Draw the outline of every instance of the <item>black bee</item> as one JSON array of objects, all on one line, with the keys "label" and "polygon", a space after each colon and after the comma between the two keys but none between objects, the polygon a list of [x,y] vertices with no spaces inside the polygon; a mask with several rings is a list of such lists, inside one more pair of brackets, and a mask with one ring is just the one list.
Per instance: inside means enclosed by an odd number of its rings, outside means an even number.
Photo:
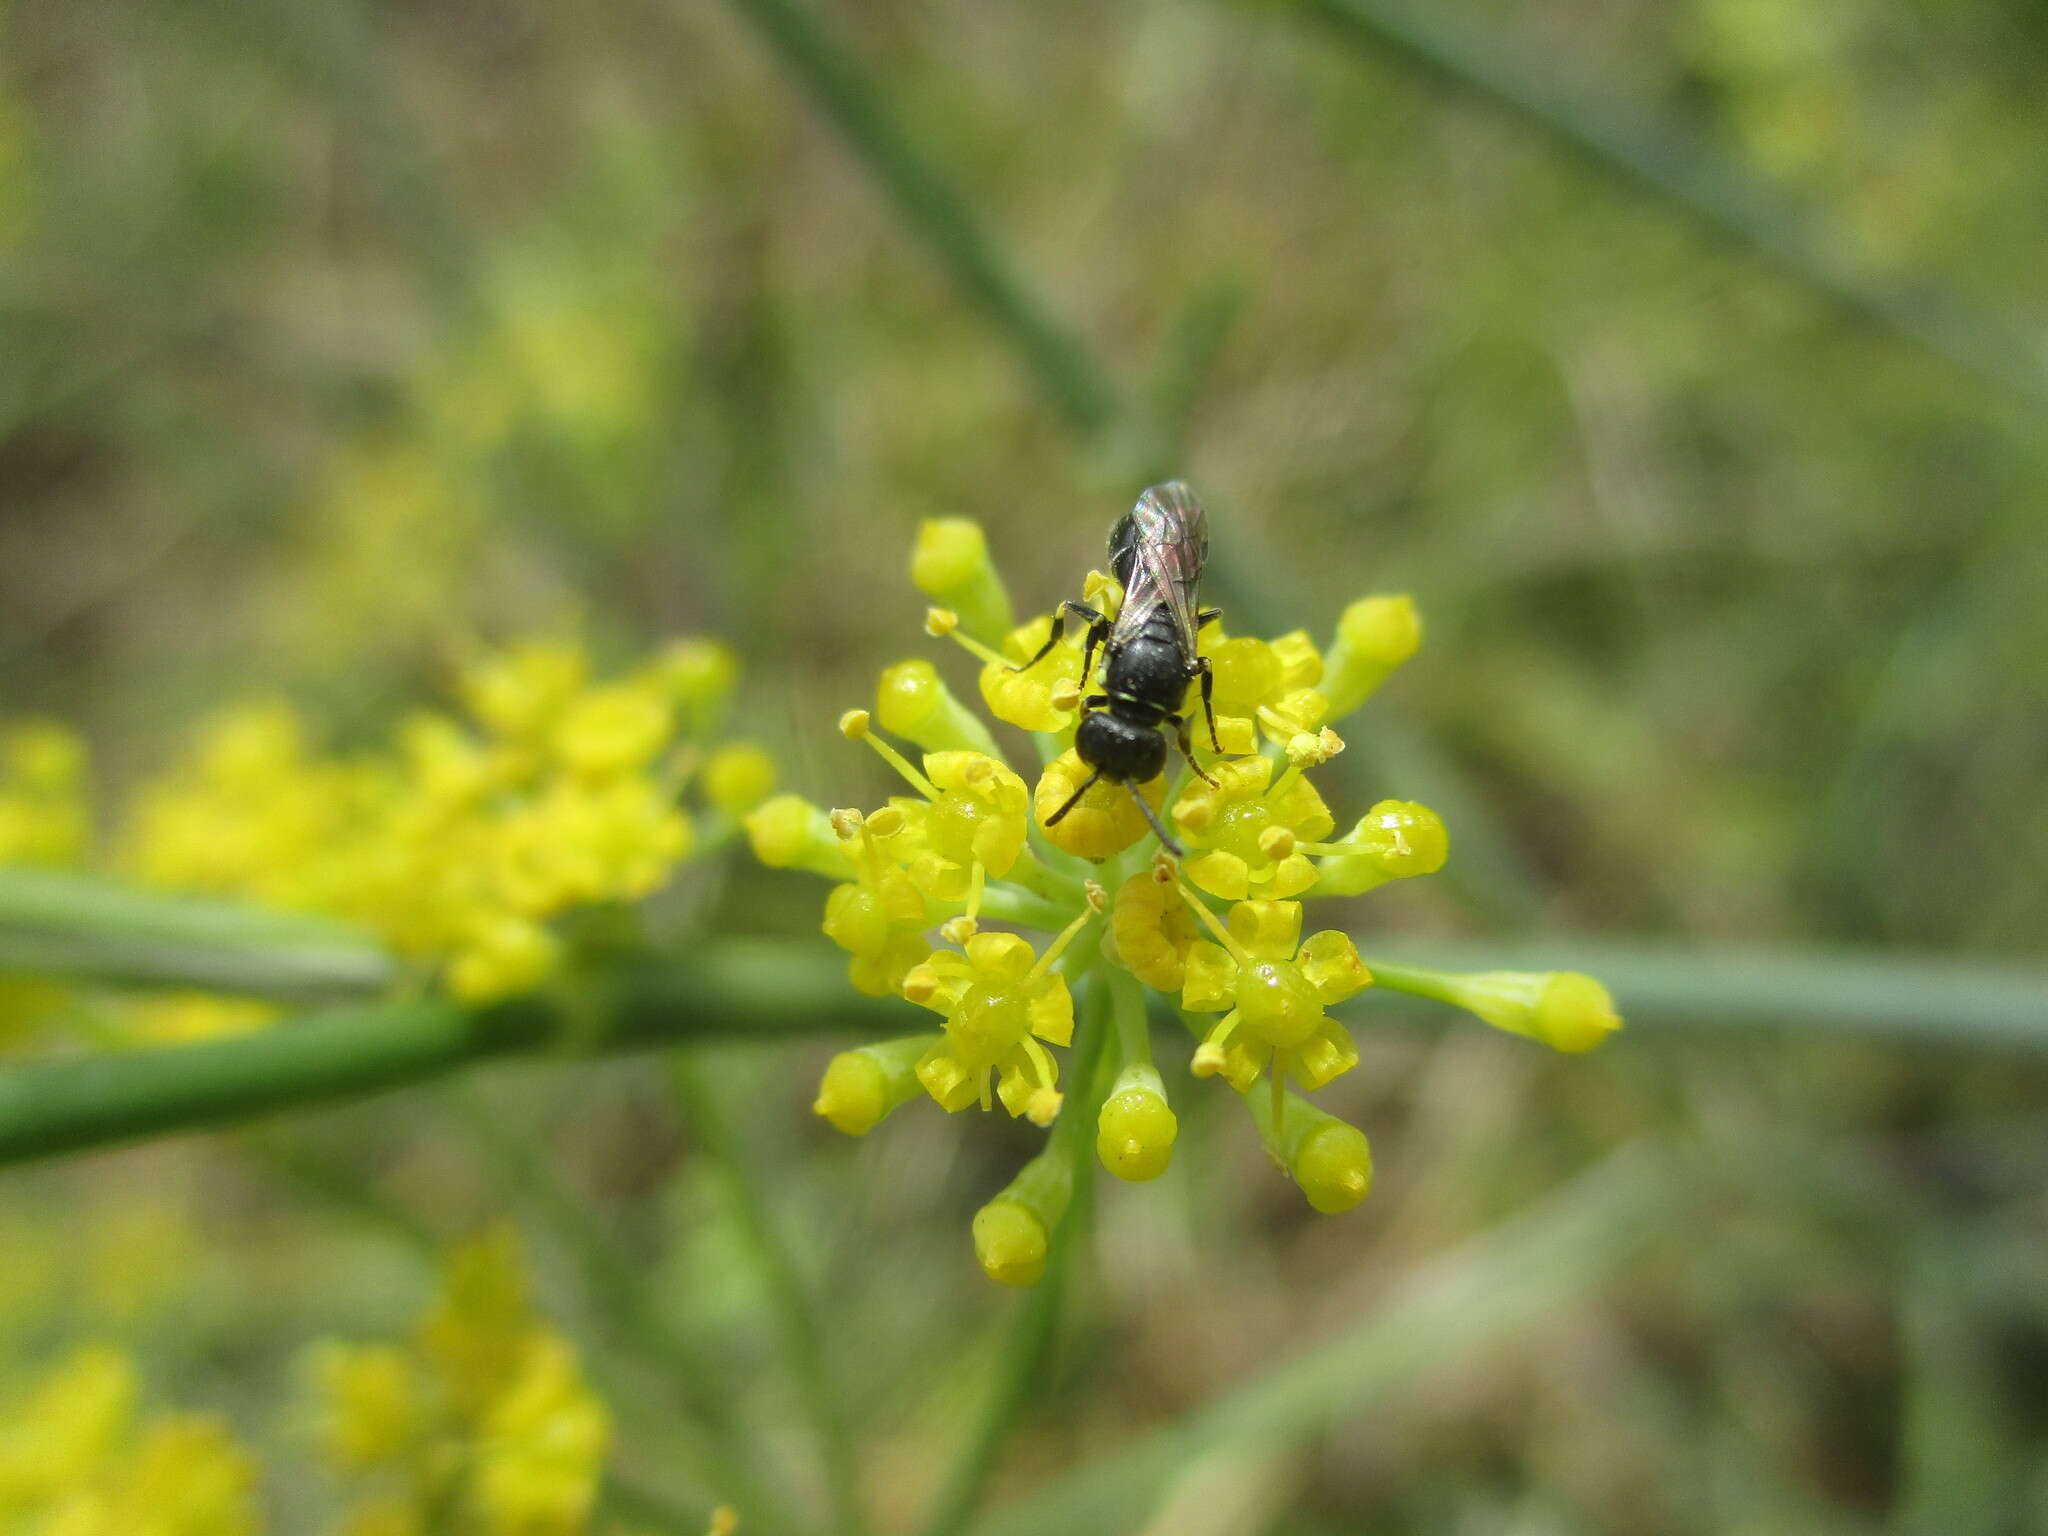
[{"label": "black bee", "polygon": [[1054,615],[1052,632],[1042,649],[1016,671],[1035,665],[1063,638],[1068,613],[1089,624],[1081,678],[1084,688],[1098,647],[1103,652],[1102,692],[1084,697],[1074,750],[1092,772],[1071,797],[1046,819],[1047,826],[1059,822],[1099,778],[1126,784],[1164,847],[1176,857],[1184,855],[1136,786],[1161,774],[1169,750],[1164,728],[1173,727],[1182,753],[1192,763],[1189,723],[1181,712],[1189,683],[1200,678],[1202,704],[1213,746],[1220,752],[1211,700],[1213,681],[1209,660],[1196,652],[1199,628],[1220,616],[1220,610],[1197,608],[1197,593],[1208,551],[1207,519],[1189,486],[1174,480],[1148,489],[1109,534],[1109,565],[1125,591],[1115,623],[1085,604],[1067,600]]}]

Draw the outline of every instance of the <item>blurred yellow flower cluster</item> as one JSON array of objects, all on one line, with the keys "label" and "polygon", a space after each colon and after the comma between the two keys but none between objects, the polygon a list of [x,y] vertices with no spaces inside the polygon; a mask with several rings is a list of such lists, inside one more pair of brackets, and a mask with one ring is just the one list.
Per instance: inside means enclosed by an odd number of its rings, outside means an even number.
[{"label": "blurred yellow flower cluster", "polygon": [[11,864],[66,866],[80,862],[86,854],[90,831],[90,801],[85,743],[71,731],[52,722],[32,721],[0,732],[0,866]]},{"label": "blurred yellow flower cluster", "polygon": [[402,956],[440,974],[458,997],[480,1001],[532,988],[556,970],[561,944],[548,922],[574,906],[639,900],[657,890],[700,843],[703,829],[682,798],[694,779],[708,813],[725,825],[773,788],[774,766],[759,749],[740,742],[713,748],[707,739],[736,678],[734,660],[715,642],[686,639],[623,677],[598,679],[579,644],[533,641],[487,657],[466,671],[461,688],[467,718],[422,713],[405,722],[391,748],[343,757],[320,750],[300,714],[280,701],[231,709],[206,726],[185,760],[140,791],[116,853],[137,880],[162,888],[220,894],[350,919],[375,930]]},{"label": "blurred yellow flower cluster", "polygon": [[[1363,1134],[1287,1091],[1321,1087],[1359,1062],[1350,1032],[1326,1011],[1375,984],[1461,1003],[1495,1025],[1570,1051],[1595,1043],[1620,1023],[1604,990],[1588,977],[1543,975],[1492,982],[1370,963],[1334,928],[1302,939],[1304,903],[1436,871],[1449,855],[1444,824],[1421,804],[1381,800],[1344,832],[1310,776],[1344,750],[1333,724],[1359,707],[1421,644],[1421,622],[1408,596],[1367,596],[1346,608],[1327,647],[1299,629],[1271,640],[1204,627],[1198,644],[1213,673],[1214,741],[1191,688],[1192,761],[1144,786],[1096,780],[1074,750],[1075,730],[1105,662],[1070,625],[1056,641],[1048,616],[1019,625],[981,528],[953,518],[924,524],[911,560],[912,581],[933,600],[925,628],[974,656],[978,697],[994,720],[1031,735],[1040,765],[1033,780],[1006,760],[992,731],[921,657],[885,669],[872,707],[844,715],[841,734],[869,745],[909,788],[873,811],[827,810],[794,794],[770,798],[745,819],[756,856],[772,867],[803,869],[830,879],[823,930],[849,956],[849,981],[869,995],[895,995],[938,1014],[943,1029],[842,1052],[827,1068],[815,1109],[840,1130],[861,1136],[910,1099],[928,1096],[950,1111],[995,1105],[1053,1130],[1047,1146],[977,1218],[973,1235],[985,1271],[1007,1284],[1037,1279],[1074,1184],[1073,1092],[1082,1092],[1102,1164],[1123,1179],[1153,1179],[1168,1168],[1178,1125],[1150,1051],[1145,988],[1172,998],[1196,1040],[1187,1066],[1248,1094],[1264,1145],[1319,1211],[1345,1210],[1368,1192],[1372,1164]],[[1151,829],[1139,793],[1187,847],[1181,860],[1143,848]],[[1087,605],[1113,617],[1123,597],[1115,578],[1093,571],[1082,586]],[[1570,1015],[1534,1025],[1511,1002],[1532,988]],[[1073,1049],[1080,1081],[1063,1096],[1056,1049]],[[1076,1029],[1075,994],[1092,1000],[1094,1024]],[[1043,947],[988,922],[1056,935]]]},{"label": "blurred yellow flower cluster", "polygon": [[85,1345],[56,1364],[0,1410],[0,1530],[50,1536],[245,1536],[262,1528],[255,1500],[256,1465],[219,1420],[206,1415],[178,1414],[143,1418],[137,1410],[141,1391],[136,1363],[127,1353],[107,1345]]},{"label": "blurred yellow flower cluster", "polygon": [[310,1362],[325,1458],[349,1486],[354,1500],[338,1536],[427,1536],[431,1532],[460,1532],[467,1536],[576,1536],[598,1529],[593,1523],[611,1440],[610,1412],[584,1381],[575,1347],[547,1326],[533,1309],[517,1240],[508,1229],[496,1229],[455,1250],[446,1264],[441,1292],[405,1343],[324,1343],[313,1349]]}]

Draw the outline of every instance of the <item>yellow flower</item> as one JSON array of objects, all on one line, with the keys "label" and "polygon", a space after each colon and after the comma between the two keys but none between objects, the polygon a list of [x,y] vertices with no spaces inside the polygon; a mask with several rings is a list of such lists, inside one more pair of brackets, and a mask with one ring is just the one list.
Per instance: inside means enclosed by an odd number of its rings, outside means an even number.
[{"label": "yellow flower", "polygon": [[510,740],[527,743],[539,742],[554,726],[586,684],[590,663],[581,647],[567,642],[526,642],[482,659],[460,679],[463,696],[473,716],[491,731]]},{"label": "yellow flower", "polygon": [[1243,1093],[1270,1067],[1275,1094],[1289,1076],[1306,1089],[1318,1088],[1356,1064],[1357,1052],[1347,1031],[1323,1011],[1368,986],[1372,979],[1347,936],[1327,929],[1300,943],[1301,905],[1290,901],[1245,901],[1232,908],[1226,933],[1203,906],[1197,908],[1212,926],[1220,943],[1197,942],[1188,955],[1183,1004],[1196,1013],[1229,1010],[1194,1054],[1193,1069],[1197,1075],[1221,1074]]},{"label": "yellow flower", "polygon": [[465,1422],[476,1423],[511,1383],[535,1329],[517,1235],[509,1226],[498,1226],[455,1249],[445,1264],[442,1293],[418,1325],[418,1345],[451,1393],[457,1411]]},{"label": "yellow flower", "polygon": [[595,1504],[610,1443],[610,1416],[604,1405],[584,1384],[575,1351],[561,1338],[548,1334],[537,1338],[520,1359],[518,1373],[489,1409],[477,1441],[474,1498],[490,1536],[577,1536],[585,1530]]},{"label": "yellow flower", "polygon": [[138,1044],[161,1045],[182,1044],[242,1034],[269,1026],[282,1014],[277,1005],[248,999],[202,994],[172,994],[138,998],[127,1006],[122,1038]]},{"label": "yellow flower", "polygon": [[26,722],[0,734],[0,863],[60,866],[76,863],[83,855],[90,829],[85,781],[86,755],[83,741],[68,729],[50,722]]},{"label": "yellow flower", "polygon": [[[1354,707],[1420,643],[1421,626],[1407,597],[1369,598],[1347,608],[1327,655],[1300,628],[1270,640],[1201,627],[1214,709],[1213,736],[1198,679],[1180,700],[1190,757],[1141,789],[1095,777],[1072,746],[1082,701],[1104,689],[1087,628],[1066,607],[1017,626],[981,529],[958,519],[920,528],[912,577],[932,600],[925,632],[957,643],[980,662],[977,684],[988,715],[1032,734],[1042,769],[1026,796],[986,725],[949,691],[930,660],[903,659],[881,672],[873,706],[840,716],[842,735],[867,742],[914,791],[866,819],[781,795],[750,807],[744,822],[757,857],[774,868],[805,868],[837,882],[827,899],[825,929],[850,955],[853,984],[873,994],[895,991],[942,1016],[944,1033],[888,1040],[834,1055],[815,1094],[814,1111],[844,1133],[863,1136],[921,1091],[950,1111],[1001,1099],[1011,1115],[1048,1125],[1062,1114],[1055,1053],[1075,1032],[1068,976],[1101,1008],[1072,1069],[1093,1118],[1062,1120],[1013,1182],[973,1218],[976,1257],[998,1283],[1029,1286],[1044,1273],[1092,1133],[1103,1168],[1126,1180],[1154,1179],[1170,1165],[1179,1125],[1153,1061],[1143,989],[1180,994],[1186,1009],[1223,1014],[1193,1054],[1196,1075],[1221,1075],[1247,1096],[1268,1150],[1320,1212],[1355,1206],[1372,1183],[1371,1151],[1360,1131],[1288,1095],[1287,1082],[1317,1089],[1358,1061],[1350,1035],[1326,1011],[1375,979],[1344,934],[1326,930],[1302,942],[1300,895],[1350,895],[1441,867],[1449,847],[1441,821],[1419,804],[1383,800],[1334,842],[1335,819],[1308,775],[1345,747],[1329,722]],[[1606,995],[1584,979],[1490,978],[1456,993],[1489,1020],[1575,1050],[1605,1031]],[[1054,973],[1050,966],[1104,899],[1089,866],[1108,864],[1117,888],[1111,934]],[[1082,604],[1115,620],[1123,594],[1114,578],[1090,572]],[[1167,834],[1151,873],[1129,852],[1154,831],[1162,805],[1188,850]],[[982,920],[1059,934],[1040,955],[1024,936],[981,930]],[[1407,969],[1408,990],[1455,988]],[[1232,905],[1227,928],[1196,890]],[[921,766],[872,726],[921,748]],[[1270,1093],[1248,1092],[1264,1073]]]},{"label": "yellow flower", "polygon": [[315,1348],[309,1366],[321,1407],[321,1434],[326,1455],[340,1470],[351,1471],[397,1462],[413,1449],[427,1425],[426,1387],[412,1353],[393,1345],[349,1345],[331,1341]]},{"label": "yellow flower", "polygon": [[1171,877],[1168,866],[1131,876],[1117,891],[1112,917],[1116,954],[1122,964],[1150,988],[1167,994],[1182,989],[1188,952],[1202,934],[1196,918]]},{"label": "yellow flower", "polygon": [[1039,1040],[1063,1047],[1070,1044],[1075,1017],[1064,977],[1049,967],[1089,914],[1082,915],[1038,958],[1021,936],[997,932],[979,933],[968,939],[964,954],[938,951],[904,978],[904,996],[944,1016],[946,1034],[922,1055],[915,1071],[932,1097],[951,1113],[978,1102],[984,1110],[990,1108],[990,1074],[999,1074],[998,1096],[1012,1116],[1028,1116],[1039,1125],[1049,1124],[1058,1111],[1057,1066]]},{"label": "yellow flower", "polygon": [[[1305,632],[1297,630],[1271,641],[1244,636],[1227,638],[1214,629],[1204,633],[1202,651],[1209,657],[1213,677],[1211,705],[1218,716],[1249,719],[1269,738],[1283,744],[1295,735],[1319,731],[1328,713],[1328,702],[1316,687],[1323,674],[1323,659]],[[1198,692],[1189,695],[1199,710]]]},{"label": "yellow flower", "polygon": [[674,704],[664,688],[637,680],[617,682],[586,690],[567,703],[552,731],[555,753],[570,772],[588,779],[603,779],[644,770],[666,746],[674,732]]},{"label": "yellow flower", "polygon": [[453,955],[447,969],[447,983],[453,995],[464,1002],[481,1003],[534,990],[555,973],[561,958],[560,943],[547,929],[527,919],[512,915],[477,918],[470,926],[468,939]]},{"label": "yellow flower", "polygon": [[253,1536],[260,1526],[253,1498],[255,1465],[218,1420],[205,1416],[180,1414],[150,1425],[139,1445],[103,1491],[64,1503],[47,1528],[55,1536]]},{"label": "yellow flower", "polygon": [[[1097,861],[1116,855],[1148,835],[1151,829],[1127,784],[1099,778],[1056,824],[1046,825],[1046,819],[1067,803],[1091,772],[1071,748],[1048,764],[1034,789],[1033,804],[1036,820],[1048,840],[1063,852]],[[1156,811],[1163,802],[1166,785],[1163,775],[1138,788]]]},{"label": "yellow flower", "polygon": [[1084,681],[1081,676],[1085,639],[1081,627],[1069,623],[1061,640],[1041,659],[1025,667],[1043,646],[1055,621],[1049,616],[1042,615],[1009,632],[1002,641],[1000,656],[986,660],[978,678],[980,693],[992,716],[1026,731],[1056,734],[1069,730],[1075,721]]},{"label": "yellow flower", "polygon": [[216,1420],[192,1415],[167,1416],[144,1425],[135,1439],[136,1372],[129,1356],[105,1346],[87,1346],[57,1365],[20,1400],[0,1412],[0,1527],[51,1536],[243,1536],[256,1530],[252,1463]]},{"label": "yellow flower", "polygon": [[102,1345],[81,1347],[41,1378],[23,1399],[0,1412],[0,1511],[38,1504],[69,1489],[93,1483],[130,1429],[139,1388],[133,1361],[121,1351]]},{"label": "yellow flower", "polygon": [[1316,867],[1295,845],[1318,840],[1333,830],[1334,822],[1322,797],[1297,766],[1291,764],[1274,780],[1275,766],[1271,758],[1259,756],[1215,763],[1212,772],[1216,785],[1193,781],[1172,806],[1172,819],[1187,841],[1191,853],[1183,867],[1191,883],[1226,900],[1291,898],[1316,882]]},{"label": "yellow flower", "polygon": [[923,936],[935,921],[924,891],[898,859],[922,856],[921,838],[913,834],[912,821],[903,806],[894,804],[865,819],[852,810],[834,813],[842,846],[857,874],[857,880],[837,886],[828,894],[823,925],[824,933],[851,956],[848,975],[855,988],[870,996],[886,996],[898,990],[906,974],[931,951]]},{"label": "yellow flower", "polygon": [[965,901],[979,878],[975,865],[996,879],[1008,874],[1025,847],[1029,798],[1024,781],[1002,763],[978,752],[946,751],[926,754],[923,765],[926,777],[939,793],[921,819],[927,851],[912,864],[911,875],[932,896],[943,901]]}]

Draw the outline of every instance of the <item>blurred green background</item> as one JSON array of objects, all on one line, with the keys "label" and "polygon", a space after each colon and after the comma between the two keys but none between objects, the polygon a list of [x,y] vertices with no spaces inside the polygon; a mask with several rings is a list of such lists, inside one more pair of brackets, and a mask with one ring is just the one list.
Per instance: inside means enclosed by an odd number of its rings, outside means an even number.
[{"label": "blurred green background", "polygon": [[[1451,868],[1357,910],[1371,933],[1610,970],[1625,1013],[1631,963],[1692,957],[1637,1026],[1585,1061],[1393,1014],[1325,1100],[1374,1138],[1380,1185],[1356,1213],[1317,1219],[1266,1167],[1236,1106],[1185,1094],[1181,1159],[1160,1186],[1107,1189],[1055,1351],[994,1482],[1003,1531],[2018,1532],[2048,1528],[2048,992],[2023,1001],[1994,1040],[1942,1002],[2039,960],[2048,920],[2048,361],[2046,12],[2028,0],[1450,4],[1034,4],[132,4],[0,3],[0,709],[84,728],[109,804],[222,701],[281,690],[349,741],[377,738],[476,642],[579,626],[615,662],[688,630],[727,636],[747,665],[738,717],[823,804],[876,803],[884,780],[830,723],[925,638],[904,563],[920,518],[981,518],[1022,609],[1073,595],[1110,522],[1149,478],[1189,477],[1217,524],[1211,592],[1240,628],[1320,632],[1361,592],[1414,592],[1429,644],[1349,734],[1344,796],[1422,799],[1452,826]],[[680,1502],[673,1384],[622,1340],[519,1157],[630,1257],[799,1511],[817,1498],[731,1225],[645,1062],[524,1068],[268,1129],[9,1175],[0,1370],[109,1331],[132,1341],[167,1398],[225,1409],[265,1454],[273,1530],[318,1530],[329,1497],[282,1400],[307,1337],[400,1328],[426,1293],[421,1244],[522,1215],[552,1308],[589,1351],[621,1358],[619,1466]],[[823,1047],[732,1054],[720,1066],[777,1218],[810,1267],[880,1529],[912,1529],[1022,1305],[973,1272],[964,1223],[1031,1144],[1018,1129],[909,1113],[864,1143],[840,1142],[806,1114]],[[1461,1244],[1631,1142],[1630,1162],[1577,1189],[1526,1294]],[[815,885],[741,866],[690,871],[731,931],[815,932]],[[1860,1019],[1905,961],[1940,956],[1932,991]],[[518,1148],[477,1137],[477,1101],[523,1128]],[[152,1277],[141,1300],[91,1283],[128,1265]]]}]

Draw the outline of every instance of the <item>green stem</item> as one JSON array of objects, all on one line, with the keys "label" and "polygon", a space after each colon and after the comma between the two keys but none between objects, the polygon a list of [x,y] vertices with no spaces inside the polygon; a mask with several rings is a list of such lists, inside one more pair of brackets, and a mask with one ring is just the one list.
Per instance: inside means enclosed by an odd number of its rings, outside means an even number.
[{"label": "green stem", "polygon": [[[1666,941],[1601,939],[1562,933],[1524,940],[1468,944],[1441,940],[1402,946],[1402,957],[1451,970],[1571,968],[1596,976],[1609,988],[1629,1025],[1690,1027],[1809,1027],[1827,1032],[1973,1046],[2048,1050],[2048,970],[1972,959],[1775,948],[1698,950]],[[1377,983],[1358,1000],[1363,1005],[1378,989],[1423,991],[1431,983],[1397,960],[1364,957]]]},{"label": "green stem", "polygon": [[389,987],[395,975],[394,963],[373,938],[340,922],[210,899],[164,895],[68,872],[14,867],[0,869],[0,973],[30,974],[110,985],[176,987],[306,1003],[373,994]]},{"label": "green stem", "polygon": [[867,1529],[860,1491],[859,1463],[836,1383],[832,1379],[815,1309],[787,1247],[775,1230],[766,1199],[725,1110],[714,1065],[683,1051],[668,1057],[670,1080],[687,1127],[710,1166],[752,1252],[755,1269],[777,1322],[783,1352],[809,1412],[833,1512],[833,1527],[843,1536],[861,1536]]},{"label": "green stem", "polygon": [[1074,1257],[1087,1226],[1092,1200],[1095,1161],[1088,1153],[1101,1091],[1111,994],[1099,969],[1090,974],[1085,1010],[1068,1067],[1076,1091],[1070,1093],[1050,1136],[1070,1151],[1074,1191],[1053,1239],[1045,1273],[1026,1299],[1006,1342],[983,1416],[944,1485],[922,1536],[957,1536],[969,1523],[1004,1444],[1039,1387],[1055,1334]]},{"label": "green stem", "polygon": [[735,7],[775,51],[887,191],[901,215],[962,287],[990,316],[1073,428],[1087,437],[1101,432],[1116,414],[1112,389],[1087,352],[1059,329],[1010,272],[963,197],[937,171],[889,117],[881,93],[803,9],[787,0],[732,0]]},{"label": "green stem", "polygon": [[493,1059],[520,1055],[628,1052],[705,1039],[806,1036],[843,1030],[880,1036],[901,1032],[913,1013],[901,1000],[866,998],[852,992],[834,955],[814,944],[728,941],[669,960],[634,960],[578,981],[578,996],[540,995],[468,1009],[448,999],[402,1000],[334,1009],[243,1036],[180,1046],[31,1061],[0,1069],[0,1166],[166,1134],[223,1126],[287,1110],[341,1102],[435,1079]]},{"label": "green stem", "polygon": [[1135,976],[1121,967],[1106,964],[1101,967],[1101,974],[1106,977],[1111,997],[1116,1037],[1122,1065],[1152,1066],[1152,1060],[1144,989]]}]

